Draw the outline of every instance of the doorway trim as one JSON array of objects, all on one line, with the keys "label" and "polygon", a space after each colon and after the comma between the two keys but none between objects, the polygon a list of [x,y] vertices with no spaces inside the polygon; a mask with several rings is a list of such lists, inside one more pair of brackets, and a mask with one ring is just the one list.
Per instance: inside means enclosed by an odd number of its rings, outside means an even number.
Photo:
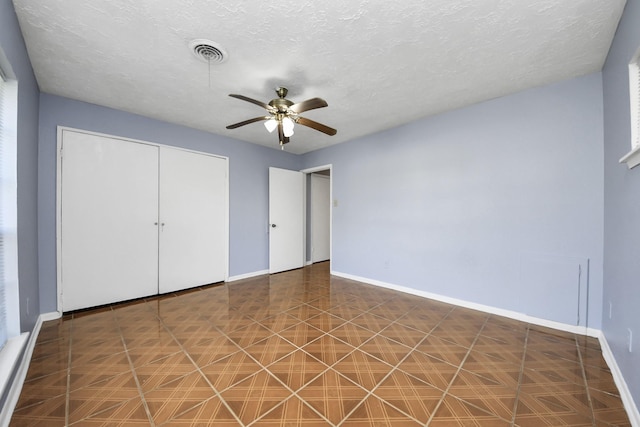
[{"label": "doorway trim", "polygon": [[[329,248],[330,255],[329,262],[331,263],[333,259],[333,209],[335,201],[333,195],[333,168],[331,164],[322,165],[303,169],[299,172],[305,173],[305,182],[308,176],[313,173],[322,171],[329,170],[330,201],[329,224]],[[304,223],[305,229],[304,238],[305,264],[312,264],[311,256],[307,261],[307,203],[309,196],[307,193],[307,187],[305,183],[304,189]]]}]

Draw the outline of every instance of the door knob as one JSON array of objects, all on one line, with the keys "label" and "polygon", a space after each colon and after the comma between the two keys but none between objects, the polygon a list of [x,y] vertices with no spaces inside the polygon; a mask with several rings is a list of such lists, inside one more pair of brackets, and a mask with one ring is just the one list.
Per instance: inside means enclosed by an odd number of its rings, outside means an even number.
[{"label": "door knob", "polygon": [[271,224],[272,229],[273,228],[276,228],[276,224]]}]

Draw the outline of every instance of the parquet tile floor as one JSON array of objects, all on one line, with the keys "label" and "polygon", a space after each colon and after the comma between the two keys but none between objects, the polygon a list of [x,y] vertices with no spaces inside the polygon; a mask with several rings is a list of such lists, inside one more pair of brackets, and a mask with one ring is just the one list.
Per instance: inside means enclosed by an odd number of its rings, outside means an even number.
[{"label": "parquet tile floor", "polygon": [[14,426],[294,426],[631,426],[596,339],[570,334],[331,276],[328,263],[320,263],[298,270],[160,296],[70,314],[42,325],[22,392],[10,423]]}]

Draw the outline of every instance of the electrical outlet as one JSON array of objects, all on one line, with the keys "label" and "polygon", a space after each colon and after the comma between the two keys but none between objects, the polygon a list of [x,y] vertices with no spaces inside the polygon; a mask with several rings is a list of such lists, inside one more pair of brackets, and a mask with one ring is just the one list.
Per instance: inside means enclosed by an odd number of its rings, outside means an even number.
[{"label": "electrical outlet", "polygon": [[629,327],[627,330],[627,340],[628,350],[631,354],[632,350],[632,331]]}]

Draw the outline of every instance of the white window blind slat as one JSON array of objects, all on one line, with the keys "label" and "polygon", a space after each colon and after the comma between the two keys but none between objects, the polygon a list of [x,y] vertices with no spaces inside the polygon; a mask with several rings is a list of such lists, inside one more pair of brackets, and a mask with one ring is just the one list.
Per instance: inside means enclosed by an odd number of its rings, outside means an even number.
[{"label": "white window blind slat", "polygon": [[636,85],[635,90],[636,98],[635,119],[636,135],[634,143],[634,147],[640,146],[640,57],[636,61],[635,65]]},{"label": "white window blind slat", "polygon": [[640,145],[640,48],[634,56],[632,61],[629,64],[629,88],[631,124],[631,140],[632,150],[637,149]]}]

